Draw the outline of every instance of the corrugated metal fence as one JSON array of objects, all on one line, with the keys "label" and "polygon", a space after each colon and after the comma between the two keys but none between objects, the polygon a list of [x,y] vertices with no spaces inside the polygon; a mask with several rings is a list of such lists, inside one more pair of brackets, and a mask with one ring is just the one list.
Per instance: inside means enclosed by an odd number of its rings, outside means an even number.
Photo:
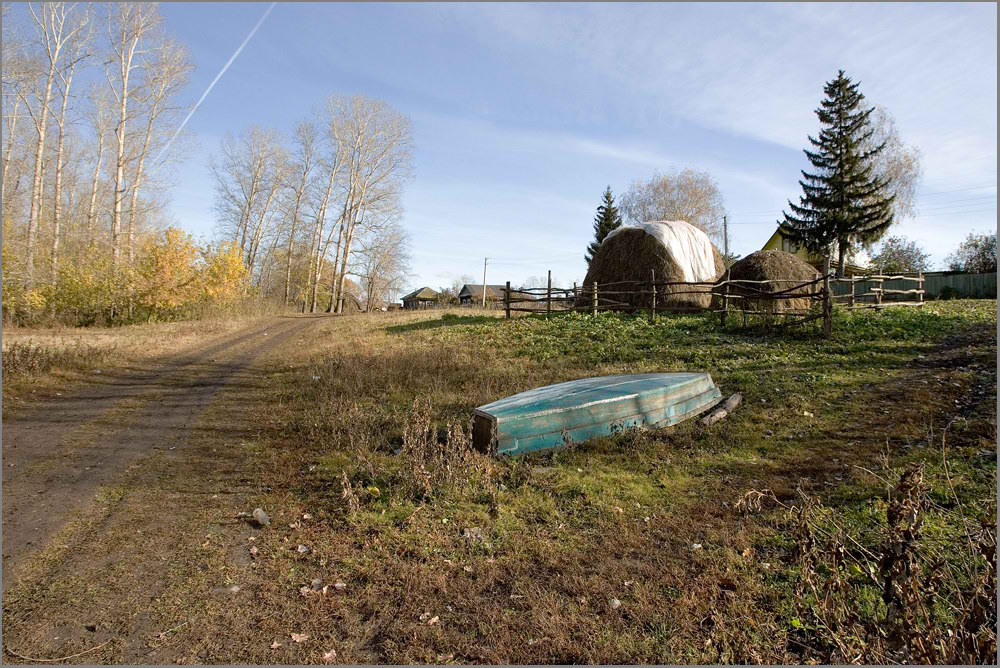
[{"label": "corrugated metal fence", "polygon": [[[981,273],[949,272],[924,272],[924,281],[925,299],[936,299],[945,287],[951,287],[954,291],[954,298],[997,298],[997,272]],[[886,280],[880,286],[887,290],[900,290],[914,288],[912,281],[896,280]],[[852,286],[848,284],[835,282],[832,287],[834,295],[847,295],[851,293]],[[864,291],[865,285],[859,283],[859,291]]]}]

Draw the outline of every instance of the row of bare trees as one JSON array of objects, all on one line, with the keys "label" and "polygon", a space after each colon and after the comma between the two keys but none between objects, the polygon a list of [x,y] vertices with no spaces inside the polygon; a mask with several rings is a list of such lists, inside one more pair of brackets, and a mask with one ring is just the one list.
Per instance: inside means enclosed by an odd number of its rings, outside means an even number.
[{"label": "row of bare trees", "polygon": [[114,272],[124,263],[132,266],[145,238],[162,226],[163,191],[170,170],[164,168],[179,154],[162,150],[178,131],[184,110],[178,101],[193,68],[186,49],[168,36],[156,3],[83,3],[45,2],[3,6],[3,139],[2,192],[5,276],[29,291],[41,283],[55,284],[63,264],[106,252]]},{"label": "row of bare trees", "polygon": [[[302,303],[311,311],[341,312],[352,297],[370,311],[391,300],[400,289],[408,273],[409,251],[408,236],[399,223],[401,190],[411,175],[412,126],[407,118],[382,101],[360,96],[331,95],[311,117],[297,123],[287,139],[279,130],[254,126],[224,137],[211,165],[216,180],[216,211],[221,235],[238,245],[253,282],[265,293],[284,299],[285,303]],[[347,276],[356,277],[361,285],[354,285]]]}]

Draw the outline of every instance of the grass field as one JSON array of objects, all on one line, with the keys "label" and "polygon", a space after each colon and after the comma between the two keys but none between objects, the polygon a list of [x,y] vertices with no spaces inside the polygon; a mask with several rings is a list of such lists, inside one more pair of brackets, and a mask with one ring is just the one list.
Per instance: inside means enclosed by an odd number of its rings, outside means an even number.
[{"label": "grass field", "polygon": [[[823,340],[813,331],[776,335],[736,326],[721,331],[707,316],[664,316],[656,320],[610,314],[506,319],[465,311],[332,318],[316,338],[270,357],[263,382],[210,410],[203,432],[238,421],[244,435],[225,444],[206,442],[195,465],[183,469],[184,487],[204,495],[232,480],[243,490],[222,501],[188,505],[192,521],[211,522],[262,506],[271,516],[272,528],[200,533],[174,547],[178,565],[147,614],[198,620],[161,642],[179,662],[510,663],[892,662],[988,656],[995,648],[996,606],[982,606],[995,579],[996,481],[996,300],[929,303],[924,309],[836,314],[833,339]],[[605,373],[709,370],[725,395],[742,391],[744,403],[733,415],[708,429],[693,421],[659,432],[631,432],[520,460],[495,460],[470,450],[468,426],[473,407],[540,385]],[[117,498],[118,512],[134,518],[163,502],[163,495],[148,489]],[[237,584],[253,596],[231,604],[201,600],[198,593],[221,581]],[[4,606],[55,600],[55,593],[35,587]],[[898,597],[883,601],[885,579],[900,584]],[[886,545],[902,545],[896,562],[880,560]],[[920,650],[907,625],[929,639],[930,649]],[[915,507],[921,526],[899,519]],[[58,597],[84,596],[65,583]],[[112,604],[93,593],[87,605]]]}]

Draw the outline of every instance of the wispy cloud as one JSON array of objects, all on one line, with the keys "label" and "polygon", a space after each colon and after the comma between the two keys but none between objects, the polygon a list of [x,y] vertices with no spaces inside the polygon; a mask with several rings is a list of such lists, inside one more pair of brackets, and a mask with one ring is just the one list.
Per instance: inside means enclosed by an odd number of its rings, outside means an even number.
[{"label": "wispy cloud", "polygon": [[664,123],[673,118],[799,150],[818,129],[813,111],[822,96],[822,84],[842,68],[859,81],[869,100],[885,105],[895,116],[905,140],[921,146],[929,182],[959,183],[972,171],[996,170],[996,5],[818,4],[735,5],[719,4],[582,5],[504,4],[448,5],[441,9],[493,47],[559,73],[556,81],[570,79],[580,92],[593,81],[592,95],[606,95],[622,120],[629,119],[638,125]]}]

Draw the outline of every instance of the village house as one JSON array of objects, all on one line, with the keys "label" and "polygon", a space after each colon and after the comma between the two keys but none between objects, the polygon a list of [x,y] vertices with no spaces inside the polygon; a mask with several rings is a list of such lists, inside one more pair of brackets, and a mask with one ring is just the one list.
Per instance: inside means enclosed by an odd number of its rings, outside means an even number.
[{"label": "village house", "polygon": [[404,309],[424,309],[432,307],[438,303],[439,297],[438,292],[425,286],[406,295],[401,299]]},{"label": "village house", "polygon": [[[462,288],[458,296],[461,305],[482,305],[483,301],[483,285],[471,284],[465,284]],[[504,301],[504,295],[505,285],[486,285],[486,304],[489,305]]]}]

